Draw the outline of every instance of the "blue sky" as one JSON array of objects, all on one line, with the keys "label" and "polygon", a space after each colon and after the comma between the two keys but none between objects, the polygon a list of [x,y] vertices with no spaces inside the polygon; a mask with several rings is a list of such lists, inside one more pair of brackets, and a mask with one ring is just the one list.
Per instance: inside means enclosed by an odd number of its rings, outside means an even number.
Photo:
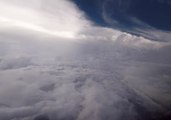
[{"label": "blue sky", "polygon": [[146,23],[149,25],[158,29],[166,30],[170,31],[171,29],[170,20],[171,22],[171,7],[170,3],[165,0],[158,1],[156,0],[127,0],[125,1],[119,0],[75,0],[76,4],[89,16],[92,21],[93,19],[95,23],[104,25],[106,22],[103,17],[102,13],[105,9],[106,10],[108,15],[109,13],[111,17],[116,20],[120,23],[125,25],[126,26],[130,26],[135,25],[134,22],[134,21],[129,20],[129,17],[134,17],[141,21]]},{"label": "blue sky", "polygon": [[[110,27],[132,32],[132,33],[136,31],[136,29],[140,29],[141,31],[141,32],[136,32],[136,34],[142,34],[142,30],[143,32],[147,30],[158,30],[163,32],[170,32],[171,30],[171,22],[170,24],[171,18],[171,3],[167,0],[75,0],[75,2],[79,7],[82,10],[86,13],[89,18],[90,19],[97,24],[97,25]],[[147,36],[151,36],[153,35],[149,35]]]}]

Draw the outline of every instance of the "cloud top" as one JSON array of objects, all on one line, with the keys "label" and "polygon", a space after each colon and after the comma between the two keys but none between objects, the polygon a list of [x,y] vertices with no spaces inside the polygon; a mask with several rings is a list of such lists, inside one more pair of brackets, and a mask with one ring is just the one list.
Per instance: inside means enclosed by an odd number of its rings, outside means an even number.
[{"label": "cloud top", "polygon": [[80,12],[75,4],[68,0],[49,0],[51,1],[45,0],[40,0],[36,1],[32,0],[23,0],[25,1],[18,0],[12,1],[14,0],[0,0],[1,5],[0,6],[0,15],[1,13],[0,20],[3,27],[6,23],[6,25],[11,26],[11,25],[15,26],[29,29],[37,31],[44,33],[55,35],[60,37],[65,36],[72,37],[84,28],[89,26],[91,22],[85,19],[85,16],[83,12]]}]

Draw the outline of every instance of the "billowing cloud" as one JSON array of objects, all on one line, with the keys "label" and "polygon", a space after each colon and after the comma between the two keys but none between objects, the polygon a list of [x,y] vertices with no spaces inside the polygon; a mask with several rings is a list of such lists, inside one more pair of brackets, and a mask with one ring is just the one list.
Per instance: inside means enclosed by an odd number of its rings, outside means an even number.
[{"label": "billowing cloud", "polygon": [[[24,1],[0,0],[3,12],[0,16],[1,20],[0,25],[4,26],[0,30],[0,118],[3,120],[107,120],[150,120],[154,119],[159,120],[168,116],[169,118],[171,105],[170,102],[171,98],[170,89],[170,62],[171,58],[170,53],[170,44],[166,42],[156,41],[136,36],[113,29],[102,27],[93,26],[91,22],[86,17],[77,7],[72,1],[63,0],[56,0]],[[69,34],[74,32],[74,36],[66,36]]]},{"label": "billowing cloud", "polygon": [[89,26],[90,22],[85,20],[85,16],[84,16],[83,12],[78,11],[78,10],[77,6],[70,1],[66,0],[49,0],[51,1],[44,0],[40,0],[36,1],[32,0],[28,0],[23,1],[19,0],[12,1],[14,0],[1,0],[0,11],[1,16],[0,17],[1,25],[4,26],[15,26],[25,28],[36,31],[41,32],[45,34],[50,34],[62,37],[63,36],[70,37],[74,37],[75,34],[85,27]]}]

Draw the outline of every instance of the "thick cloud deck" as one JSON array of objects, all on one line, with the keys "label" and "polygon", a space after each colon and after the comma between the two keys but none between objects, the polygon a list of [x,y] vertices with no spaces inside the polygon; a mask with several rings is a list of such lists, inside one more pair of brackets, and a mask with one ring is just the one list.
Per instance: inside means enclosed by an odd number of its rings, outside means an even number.
[{"label": "thick cloud deck", "polygon": [[[114,31],[113,32],[118,34],[109,38],[111,30],[98,28],[99,30],[99,36],[108,33],[107,40],[98,36],[94,37],[87,33],[84,37],[77,38],[77,41],[71,41],[70,39],[54,37],[50,37],[23,35],[20,33],[11,32],[6,33],[1,31],[0,46],[1,50],[0,73],[0,117],[4,120],[16,119],[19,120],[54,120],[59,119],[76,120],[107,120],[105,119],[114,120],[112,119],[120,120],[124,119],[129,120],[148,119],[159,118],[164,114],[166,114],[171,105],[169,101],[171,97],[169,83],[170,85],[170,65],[168,55],[170,54],[164,54],[170,47],[157,42],[151,42],[145,39],[132,36],[120,32]],[[128,44],[136,40],[140,41],[134,44]],[[162,56],[162,59],[157,58]],[[27,33],[30,31],[24,31]],[[153,55],[158,54],[158,56]]]},{"label": "thick cloud deck", "polygon": [[[58,1],[62,6],[59,5],[52,0],[45,10],[47,13],[48,18],[37,16],[38,23],[41,17],[43,22],[42,24],[37,24],[34,20],[29,21],[32,17],[23,18],[20,16],[14,16],[19,14],[16,11],[21,10],[22,6],[26,6],[30,9],[25,9],[29,15],[34,16],[38,4],[33,1],[29,4],[24,3],[19,0],[14,1],[6,0],[12,5],[15,9],[14,14],[6,14],[0,15],[0,24],[2,27],[0,30],[0,119],[5,120],[124,120],[156,120],[169,119],[171,106],[171,90],[170,86],[171,72],[171,58],[170,54],[171,46],[169,42],[160,42],[154,41],[112,29],[92,26],[91,22],[87,19],[71,1],[64,0],[63,2]],[[60,13],[54,18],[64,18],[61,20],[57,20],[55,24],[61,27],[51,29],[54,23],[50,18],[51,14],[55,12]],[[62,12],[66,9],[73,13],[68,17],[73,17],[69,23],[66,12]],[[51,4],[57,7],[49,8]],[[44,4],[48,1],[42,0]],[[4,4],[4,0],[0,0]],[[58,9],[61,11],[53,11]],[[16,7],[15,2],[19,7]],[[35,6],[30,6],[34,3]],[[3,6],[3,9],[7,8]]]}]

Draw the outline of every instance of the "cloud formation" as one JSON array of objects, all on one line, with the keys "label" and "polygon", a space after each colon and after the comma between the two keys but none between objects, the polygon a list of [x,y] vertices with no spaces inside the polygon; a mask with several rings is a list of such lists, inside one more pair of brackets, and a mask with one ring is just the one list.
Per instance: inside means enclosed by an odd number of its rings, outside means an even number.
[{"label": "cloud formation", "polygon": [[[0,118],[4,120],[107,120],[143,120],[162,119],[163,116],[169,116],[171,106],[170,102],[171,98],[170,89],[170,63],[171,57],[169,52],[171,48],[169,43],[154,41],[112,29],[90,25],[91,22],[85,18],[82,12],[70,1],[65,0],[61,1],[42,1],[42,7],[38,7],[40,1],[5,1],[1,0],[4,6],[0,9],[10,8],[13,13],[4,12],[1,16],[6,19],[0,22],[3,27],[0,31]],[[62,34],[58,35],[50,34],[52,31],[61,32],[73,32],[77,34],[72,37],[67,37]],[[40,27],[42,31],[31,29],[32,25]],[[13,19],[22,24],[14,25]],[[30,13],[31,16],[26,17],[25,13]],[[54,23],[55,18],[61,18]],[[29,27],[24,27],[26,22]],[[72,13],[70,14],[66,13],[66,10]],[[68,17],[72,19],[68,22]],[[23,13],[19,12],[22,8]],[[23,16],[16,15],[21,13]],[[44,30],[49,31],[49,33],[45,32]],[[38,13],[38,16],[33,14]],[[28,12],[23,11],[27,9]],[[36,19],[37,21],[31,20]]]},{"label": "cloud formation", "polygon": [[138,35],[146,37],[150,39],[162,41],[170,41],[170,18],[169,16],[171,9],[170,3],[166,0],[157,0],[159,1],[151,0],[125,0],[127,1],[119,0],[105,0],[101,6],[102,6],[102,16],[105,21],[113,27],[117,27],[119,29]]},{"label": "cloud formation", "polygon": [[70,1],[68,0],[49,0],[51,1],[44,0],[40,0],[36,1],[32,0],[27,0],[23,1],[19,0],[12,1],[14,0],[1,0],[0,11],[1,16],[0,17],[0,21],[2,21],[2,26],[4,26],[3,24],[7,25],[8,26],[15,26],[25,28],[32,30],[41,32],[46,34],[50,34],[62,37],[64,36],[69,37],[74,37],[75,34],[85,27],[89,26],[91,22],[86,20],[85,19],[84,13],[79,11],[78,10],[77,6]]}]

